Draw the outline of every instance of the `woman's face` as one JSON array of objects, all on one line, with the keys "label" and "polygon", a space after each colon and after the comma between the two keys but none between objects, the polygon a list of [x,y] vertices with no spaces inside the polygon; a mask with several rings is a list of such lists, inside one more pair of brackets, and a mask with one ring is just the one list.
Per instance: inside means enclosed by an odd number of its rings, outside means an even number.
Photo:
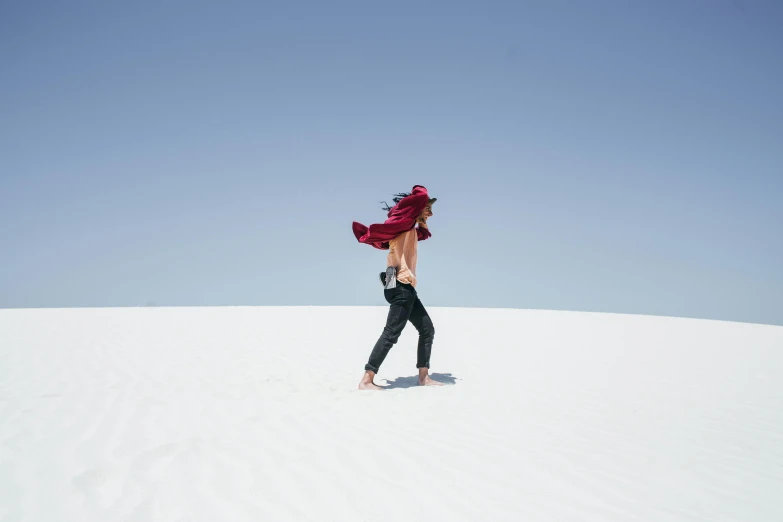
[{"label": "woman's face", "polygon": [[428,218],[432,216],[433,214],[432,209],[432,205],[428,204],[424,209],[421,214],[420,218]]}]

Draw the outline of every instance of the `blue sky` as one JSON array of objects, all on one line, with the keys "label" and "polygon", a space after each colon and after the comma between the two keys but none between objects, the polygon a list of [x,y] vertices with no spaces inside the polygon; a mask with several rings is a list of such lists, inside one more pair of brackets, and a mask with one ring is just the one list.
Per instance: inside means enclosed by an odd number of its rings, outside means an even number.
[{"label": "blue sky", "polygon": [[0,228],[0,307],[259,305],[386,305],[375,276],[384,268],[385,254],[354,241],[349,224],[383,221],[380,201],[422,183],[439,199],[430,226],[434,237],[420,246],[419,293],[426,306],[538,308],[669,315],[783,324],[783,3],[741,1],[625,2],[169,2],[3,2],[0,20]]}]

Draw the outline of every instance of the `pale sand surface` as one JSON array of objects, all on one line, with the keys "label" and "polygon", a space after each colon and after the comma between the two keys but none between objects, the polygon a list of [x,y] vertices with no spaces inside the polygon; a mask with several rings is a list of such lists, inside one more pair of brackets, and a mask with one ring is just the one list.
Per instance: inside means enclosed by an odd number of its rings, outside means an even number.
[{"label": "pale sand surface", "polygon": [[436,334],[432,362],[433,376],[452,385],[424,389],[414,386],[416,333],[410,324],[382,367],[378,382],[392,387],[379,393],[355,390],[371,348],[385,323],[386,307],[228,307],[41,310],[0,310],[0,521],[441,521],[697,521],[778,522],[783,520],[783,327],[655,317],[494,309],[431,308]]}]

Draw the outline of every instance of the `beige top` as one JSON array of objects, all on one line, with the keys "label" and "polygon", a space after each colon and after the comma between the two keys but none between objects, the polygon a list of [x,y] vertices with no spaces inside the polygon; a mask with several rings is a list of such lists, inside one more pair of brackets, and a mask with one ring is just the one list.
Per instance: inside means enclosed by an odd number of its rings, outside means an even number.
[{"label": "beige top", "polygon": [[390,247],[387,257],[387,266],[397,267],[397,280],[402,283],[406,283],[415,287],[417,283],[416,274],[417,253],[418,233],[415,227],[408,231],[401,233],[389,242]]}]

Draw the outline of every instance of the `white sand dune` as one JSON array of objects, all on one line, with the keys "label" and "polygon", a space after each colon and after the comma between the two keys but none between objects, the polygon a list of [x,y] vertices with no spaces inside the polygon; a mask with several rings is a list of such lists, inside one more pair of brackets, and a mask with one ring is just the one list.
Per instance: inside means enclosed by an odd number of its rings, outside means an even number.
[{"label": "white sand dune", "polygon": [[416,331],[409,326],[380,372],[392,388],[379,393],[355,391],[369,352],[385,322],[385,307],[241,307],[41,310],[0,310],[0,521],[424,521],[705,521],[780,522],[783,510],[783,327],[669,318],[493,309],[430,309],[436,329],[432,372],[452,386],[425,388],[414,387]]}]

